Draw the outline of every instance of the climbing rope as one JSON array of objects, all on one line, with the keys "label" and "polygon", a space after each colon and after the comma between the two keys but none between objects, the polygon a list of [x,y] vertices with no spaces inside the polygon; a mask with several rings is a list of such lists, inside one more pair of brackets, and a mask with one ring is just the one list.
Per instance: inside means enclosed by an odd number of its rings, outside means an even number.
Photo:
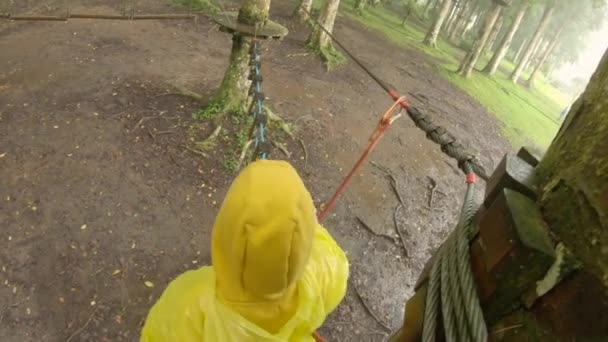
[{"label": "climbing rope", "polygon": [[429,116],[423,113],[418,109],[409,105],[405,99],[401,97],[395,89],[383,81],[368,68],[355,56],[328,30],[308,11],[302,7],[302,9],[317,26],[326,34],[369,76],[395,101],[401,98],[400,103],[401,107],[406,110],[407,114],[414,122],[416,126],[424,131],[429,139],[441,146],[442,152],[458,161],[459,168],[465,172],[464,167],[465,163],[469,164],[473,171],[482,179],[487,180],[489,177],[480,161],[471,153],[466,150],[462,145],[457,142],[455,137],[444,128],[434,124]]},{"label": "climbing rope", "polygon": [[252,97],[249,113],[253,116],[253,123],[250,132],[249,139],[254,139],[255,143],[255,150],[253,158],[255,159],[259,158],[266,159],[270,149],[265,135],[265,128],[267,121],[267,116],[263,107],[263,101],[265,97],[261,90],[261,84],[263,79],[260,72],[261,68],[260,45],[259,40],[254,38],[251,42],[250,55],[250,63],[251,69],[249,78],[252,82],[251,87],[249,92]]},{"label": "climbing rope", "polygon": [[321,212],[318,216],[319,221],[323,220],[331,210],[339,197],[343,192],[352,178],[363,164],[369,155],[375,148],[386,131],[393,122],[401,116],[401,111],[397,112],[400,102],[404,98],[399,98],[383,115],[378,123],[376,128],[370,137],[368,145],[351,170],[344,179],[334,194],[326,204]]},{"label": "climbing rope", "polygon": [[467,173],[467,187],[460,218],[456,227],[436,253],[432,268],[429,276],[424,316],[423,333],[423,342],[433,342],[437,340],[436,336],[439,312],[441,312],[446,341],[463,341],[486,342],[488,336],[487,329],[473,279],[473,274],[470,264],[469,244],[475,233],[473,218],[475,214],[475,208],[473,200],[475,177],[471,163],[466,162],[463,166]]}]

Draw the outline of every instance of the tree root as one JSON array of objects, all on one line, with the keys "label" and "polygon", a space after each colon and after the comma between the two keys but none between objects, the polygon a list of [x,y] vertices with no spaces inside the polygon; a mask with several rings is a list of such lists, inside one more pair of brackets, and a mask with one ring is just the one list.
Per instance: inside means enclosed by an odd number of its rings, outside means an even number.
[{"label": "tree root", "polygon": [[377,232],[373,229],[362,219],[358,216],[356,216],[356,220],[358,221],[360,225],[372,234],[376,236],[381,237],[388,239],[391,243],[397,244],[396,239],[392,236],[388,234],[383,233],[379,233]]},{"label": "tree root", "polygon": [[217,140],[218,137],[221,131],[222,127],[223,126],[219,125],[216,128],[209,137],[202,141],[194,142],[194,146],[200,151],[207,151],[215,147]]},{"label": "tree root", "polygon": [[266,106],[263,107],[263,108],[268,118],[269,122],[275,124],[278,128],[284,132],[292,138],[294,138],[294,130],[291,124],[285,122],[280,116],[276,114],[272,111]]},{"label": "tree root", "polygon": [[254,141],[255,140],[251,139],[245,144],[242,150],[238,161],[237,168],[238,169],[240,170],[246,157],[247,153]]},{"label": "tree root", "polygon": [[369,315],[383,328],[387,331],[390,332],[392,329],[378,317],[375,313],[367,303],[362,296],[359,291],[355,281],[351,281],[351,282],[353,286],[352,287],[357,297],[364,307]]},{"label": "tree root", "polygon": [[202,157],[205,158],[209,156],[205,153],[192,147],[187,145],[188,144],[182,144],[181,147],[192,153]]},{"label": "tree root", "polygon": [[304,156],[304,170],[306,170],[307,166],[308,157],[308,153],[305,145],[303,140],[301,139],[299,139],[300,144],[302,148]]},{"label": "tree root", "polygon": [[291,158],[291,154],[283,143],[275,141],[272,141],[272,145],[281,151],[287,158]]}]

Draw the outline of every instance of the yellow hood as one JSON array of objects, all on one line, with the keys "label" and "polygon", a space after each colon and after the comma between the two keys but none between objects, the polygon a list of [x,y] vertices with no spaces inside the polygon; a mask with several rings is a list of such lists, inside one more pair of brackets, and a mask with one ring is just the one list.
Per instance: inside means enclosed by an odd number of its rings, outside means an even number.
[{"label": "yellow hood", "polygon": [[263,160],[254,162],[241,172],[230,187],[214,224],[212,236],[212,262],[216,276],[216,287],[218,297],[241,315],[268,331],[273,332],[279,330],[297,309],[297,298],[296,283],[300,277],[310,257],[312,243],[317,225],[316,212],[310,195],[294,168],[288,162]]}]

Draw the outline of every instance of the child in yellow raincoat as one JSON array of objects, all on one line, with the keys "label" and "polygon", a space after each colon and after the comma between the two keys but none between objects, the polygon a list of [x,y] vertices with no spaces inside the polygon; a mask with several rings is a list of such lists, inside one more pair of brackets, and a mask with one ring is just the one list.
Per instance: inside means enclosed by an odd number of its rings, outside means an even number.
[{"label": "child in yellow raincoat", "polygon": [[324,228],[318,224],[312,199],[294,168],[285,161],[256,161],[241,172],[229,189],[215,222],[212,235],[212,265],[184,273],[171,282],[149,313],[141,335],[141,342],[186,342],[195,341],[216,342],[239,341],[312,341],[312,333],[321,326],[325,318],[338,305],[345,295],[348,275],[348,263],[343,251]]}]

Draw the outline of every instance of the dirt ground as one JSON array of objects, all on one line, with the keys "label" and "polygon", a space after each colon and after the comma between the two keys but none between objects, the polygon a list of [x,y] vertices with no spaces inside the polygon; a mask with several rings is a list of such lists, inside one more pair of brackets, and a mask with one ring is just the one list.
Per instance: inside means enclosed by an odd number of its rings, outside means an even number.
[{"label": "dirt ground", "polygon": [[[182,86],[207,95],[221,82],[231,44],[229,35],[220,32],[205,16],[196,21],[164,21],[128,22],[73,20],[66,22],[0,22],[0,238],[4,241],[0,250],[0,341],[135,341],[148,309],[169,281],[181,272],[210,263],[209,240],[214,217],[234,174],[224,168],[222,147],[205,159],[183,148],[189,126],[210,133],[211,123],[194,121],[191,114],[199,107],[193,100],[170,93]],[[396,176],[407,205],[395,218],[406,239],[405,252],[398,243],[373,235],[362,227],[357,217],[377,232],[396,236],[393,214],[398,203],[385,174],[367,163],[324,224],[347,252],[352,267],[348,295],[319,332],[331,341],[381,341],[389,332],[366,311],[362,299],[384,324],[394,330],[401,323],[404,300],[410,296],[419,271],[456,221],[465,184],[453,161],[444,156],[405,116],[393,125],[370,159],[389,169]],[[303,46],[309,28],[290,21],[291,3],[274,1],[272,17],[290,28],[290,35],[280,42],[267,42],[263,49],[264,91],[272,108],[297,127],[297,138],[287,143],[290,158],[275,150],[271,157],[290,160],[301,173],[318,206],[328,199],[363,149],[380,116],[392,102],[353,62],[330,74]],[[419,52],[396,48],[380,36],[341,15],[336,26],[336,35],[376,72],[472,148],[490,170],[511,147],[498,137],[496,121],[478,103],[438,76],[434,60]],[[13,5],[12,11],[22,13],[62,13],[64,1],[30,1]],[[122,1],[70,1],[71,10],[118,14]],[[134,3],[141,12],[177,12],[157,0],[140,0]],[[430,177],[438,183],[432,203],[429,207]],[[306,159],[297,139],[306,145]]]}]

